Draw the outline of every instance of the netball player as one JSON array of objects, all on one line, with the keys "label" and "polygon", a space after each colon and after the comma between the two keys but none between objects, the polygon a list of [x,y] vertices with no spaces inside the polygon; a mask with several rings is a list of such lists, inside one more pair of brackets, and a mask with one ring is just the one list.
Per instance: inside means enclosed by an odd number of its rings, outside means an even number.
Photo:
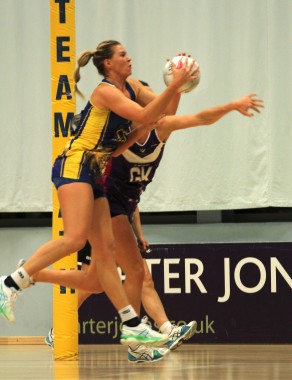
[{"label": "netball player", "polygon": [[55,161],[52,172],[52,179],[57,190],[64,226],[64,235],[58,239],[52,240],[42,246],[18,269],[10,275],[0,277],[0,314],[11,323],[15,320],[13,306],[19,290],[25,289],[31,282],[31,276],[69,254],[81,249],[89,239],[92,249],[92,264],[84,276],[77,273],[66,282],[66,275],[62,281],[63,286],[91,291],[96,291],[96,283],[93,279],[98,278],[103,289],[120,315],[123,325],[121,343],[137,342],[147,344],[162,344],[168,338],[166,334],[160,334],[147,328],[141,323],[134,308],[130,302],[116,270],[115,247],[108,204],[101,181],[104,168],[110,156],[121,143],[125,142],[123,149],[134,142],[141,130],[136,129],[133,134],[127,135],[131,120],[145,125],[144,130],[151,130],[156,122],[173,102],[178,103],[180,86],[196,76],[195,70],[185,65],[180,69],[173,68],[175,80],[158,96],[149,98],[148,93],[138,81],[128,79],[132,70],[131,58],[121,43],[114,41],[103,41],[95,50],[82,53],[78,60],[78,67],[74,74],[76,85],[80,78],[80,67],[84,66],[92,59],[95,66],[104,79],[94,90],[84,110],[79,133],[67,143],[64,151]]},{"label": "netball player", "polygon": [[[72,288],[82,289],[93,292],[101,290],[96,281],[92,281],[97,276],[101,284],[101,288],[105,290],[107,294],[111,293],[111,299],[113,303],[120,301],[120,298],[116,296],[118,292],[116,287],[111,288],[112,280],[116,278],[113,272],[117,273],[111,264],[110,268],[111,268],[110,284],[105,277],[104,265],[96,265],[96,263],[102,264],[104,259],[106,260],[107,255],[100,260],[98,253],[98,245],[101,244],[101,249],[104,249],[104,239],[99,240],[93,233],[99,230],[103,231],[102,227],[104,224],[100,223],[100,219],[94,217],[94,225],[97,224],[100,228],[89,228],[88,234],[90,243],[92,247],[92,265],[90,265],[89,270],[82,275],[79,276],[74,273],[74,277],[72,276],[74,271],[61,271],[64,273],[54,273],[55,279],[52,280],[46,270],[38,276],[38,270],[42,268],[34,262],[35,271],[33,273],[24,271],[20,272],[21,276],[19,275],[19,271],[16,271],[12,276],[8,277],[9,281],[3,276],[1,280],[0,298],[2,310],[2,314],[6,315],[13,315],[9,313],[12,309],[14,295],[12,294],[14,286],[11,280],[17,279],[20,283],[21,281],[17,277],[26,276],[27,283],[29,280],[29,276],[34,273],[34,281],[49,281],[68,286]],[[258,112],[259,112],[259,107],[262,107],[262,101],[252,94],[241,99],[229,103],[225,105],[206,110],[194,115],[176,116],[166,116],[158,120],[156,124],[156,128],[161,127],[161,130],[165,129],[165,133],[169,134],[176,129],[181,129],[193,126],[212,124],[231,111],[236,110],[246,116],[252,116],[252,112],[248,112],[250,108]],[[124,272],[127,273],[128,284],[133,283],[133,279],[142,278],[143,283],[144,272],[141,268],[141,258],[134,250],[131,256],[129,261],[121,248],[118,261],[119,265],[122,267]],[[120,212],[120,209],[114,211],[115,218],[112,211],[112,220],[116,218],[116,223],[113,223],[114,234],[116,234],[115,230],[118,229],[118,233],[122,235],[117,251],[122,247],[127,239],[127,236],[133,239],[133,235],[131,231],[131,227],[127,217],[133,206],[133,204],[128,206],[124,214],[117,214],[116,211]],[[134,80],[129,80],[127,83],[135,87],[136,85],[136,91],[145,102],[150,101],[150,104],[143,109],[143,111],[149,109],[156,112],[157,108],[155,108],[159,99],[164,99],[165,103],[162,102],[158,105],[162,105],[166,108],[166,104],[169,104],[167,98],[174,99],[175,93],[165,95],[164,93],[157,98],[149,95],[151,91],[143,91]],[[119,56],[119,59],[104,59],[104,63],[108,69],[111,69],[111,80],[116,86],[114,89],[124,93],[126,90],[129,95],[129,90],[124,89],[119,87],[120,83],[117,80],[117,71],[125,73],[126,69],[122,63],[123,59]],[[102,94],[97,93],[100,86],[95,90],[91,99],[92,103],[99,109],[105,107],[105,103],[109,108],[111,103],[109,99],[109,94],[107,90],[114,87],[114,85],[108,82],[109,78],[105,78],[102,87],[107,89]],[[127,285],[126,289],[128,296],[131,305],[134,304],[131,308],[126,310],[127,314],[132,313],[131,321],[137,323],[137,311],[135,314],[133,307],[137,310],[140,308],[139,294],[141,294],[140,288],[135,289],[135,286],[127,290]],[[122,100],[120,96],[115,92],[112,97],[118,112],[122,113],[129,101],[124,94],[127,101]],[[176,72],[181,70],[174,70],[175,82],[180,84],[187,79],[194,78],[195,74],[184,67],[183,69],[185,73],[180,77],[178,75],[176,80]],[[77,140],[83,133],[84,127],[87,123],[87,118],[91,116],[91,107],[87,107],[82,115],[80,133],[77,133]],[[130,146],[132,141],[130,137],[125,144],[116,145],[117,147],[112,156],[119,156],[124,150],[124,148]],[[79,232],[80,224],[80,212],[77,219],[75,215],[74,225],[73,227],[70,219],[67,220],[68,224],[74,230],[74,226]],[[143,139],[147,140],[149,130],[153,129],[153,124],[148,131],[145,129],[141,131],[141,127],[133,130],[146,133],[148,134],[139,142],[143,144]],[[80,193],[75,195],[74,200],[77,204],[81,202],[83,204],[83,197]],[[115,50],[114,58],[116,53],[119,54],[124,55],[124,49],[118,50],[122,48],[119,44]],[[107,222],[109,214],[107,208],[103,208],[104,214],[102,214]],[[138,121],[134,113],[128,112],[130,113],[122,114],[126,116],[130,119],[132,113],[134,121]],[[51,264],[52,260],[46,260],[43,258],[42,263],[45,262],[46,266]],[[75,137],[67,147],[70,152],[71,144],[74,146]],[[120,143],[123,139],[119,138],[122,134],[120,133],[115,136]],[[54,258],[58,259],[63,256],[58,255],[54,250]],[[66,155],[69,152],[65,150],[65,154],[59,159],[69,158]],[[152,123],[150,116],[148,116],[149,118],[145,123]],[[60,189],[69,186],[69,184],[60,187]],[[114,242],[110,231],[111,242]],[[178,88],[176,85],[174,92],[177,92]],[[103,167],[107,159],[104,159],[102,167]],[[123,343],[129,343],[124,338]],[[107,289],[102,285],[106,283]],[[108,236],[108,231],[107,229],[105,235]],[[115,197],[114,191],[112,195],[114,199]],[[113,256],[109,256],[112,258],[112,262],[114,262]],[[107,175],[110,181],[111,176]],[[116,310],[121,310],[118,306]],[[94,54],[90,53],[91,58]],[[184,80],[181,79],[184,74]],[[163,137],[160,142],[163,143]],[[82,246],[85,242],[82,240]],[[92,174],[96,173],[95,169]],[[122,127],[120,131],[124,131]],[[140,95],[145,93],[145,96]],[[6,289],[9,288],[9,293]],[[121,311],[121,316],[124,316]],[[127,72],[129,74],[129,67]],[[111,148],[107,151],[110,152]],[[165,336],[161,339],[164,340]],[[148,343],[147,339],[144,340]],[[105,158],[103,154],[102,158]],[[32,260],[30,259],[28,263]]]},{"label": "netball player", "polygon": [[[163,332],[169,334],[168,347],[174,350],[184,340],[188,339],[194,334],[196,325],[195,320],[184,326],[172,326],[167,317],[160,299],[156,291],[147,266],[143,261],[136,243],[136,236],[143,247],[147,246],[137,217],[138,213],[137,206],[140,200],[140,196],[147,186],[151,182],[160,163],[166,142],[173,131],[193,126],[212,124],[230,111],[236,110],[246,116],[253,116],[247,109],[251,108],[258,113],[263,102],[252,94],[230,103],[203,111],[196,115],[169,117],[162,118],[153,130],[144,134],[138,141],[117,157],[112,157],[106,167],[103,181],[110,207],[116,250],[117,263],[126,275],[125,286],[126,292],[132,304],[136,306],[136,313],[140,315],[140,300],[137,296],[135,285],[143,268],[144,268],[144,279],[142,295],[142,300],[144,308],[157,324]],[[130,362],[153,361],[160,360],[166,353],[140,345],[130,345],[128,351],[128,358]],[[89,293],[79,292],[79,305],[88,297]],[[90,255],[90,246],[88,245],[82,254],[88,259]],[[132,224],[134,215],[136,222]],[[177,124],[171,122],[177,120]],[[134,237],[133,228],[136,234]]]},{"label": "netball player", "polygon": [[[250,117],[254,114],[249,109],[259,112],[263,104],[262,100],[258,99],[253,93],[238,100],[233,101],[225,105],[211,108],[193,115],[177,116],[165,116],[158,121],[154,130],[150,132],[146,132],[133,147],[128,149],[124,155],[118,155],[120,148],[119,146],[113,155],[118,157],[113,157],[107,166],[104,182],[107,191],[107,195],[111,205],[111,213],[113,226],[113,230],[116,241],[117,251],[117,262],[122,268],[128,279],[135,278],[135,272],[138,266],[132,265],[133,262],[140,265],[141,257],[137,251],[135,240],[129,218],[135,209],[139,201],[141,193],[152,179],[163,153],[164,145],[171,133],[175,130],[201,125],[208,125],[214,123],[222,117],[232,111],[235,110],[246,116]],[[58,271],[44,270],[34,275],[35,282],[53,282],[59,284],[65,284],[64,279],[69,282],[69,277],[76,277],[72,271]],[[130,174],[134,172],[129,169],[133,163],[131,157],[137,157],[142,153],[143,161],[150,169],[148,177],[143,181],[133,180]],[[95,277],[96,290],[92,292],[100,292],[103,290],[102,286],[98,286],[98,281]],[[135,359],[135,355],[139,356],[139,352],[127,353],[133,362]],[[126,291],[133,300],[133,305],[135,301],[131,292],[131,287]],[[90,264],[88,272],[79,271],[84,274],[87,281],[90,279],[86,276],[92,266]],[[128,181],[122,180],[124,173],[128,173]],[[90,289],[80,287],[80,289],[91,291]],[[113,162],[117,162],[122,161],[114,166]],[[154,351],[156,358],[158,354]],[[128,190],[130,184],[130,193]],[[147,163],[147,155],[149,160]],[[127,187],[123,190],[123,186]]]}]

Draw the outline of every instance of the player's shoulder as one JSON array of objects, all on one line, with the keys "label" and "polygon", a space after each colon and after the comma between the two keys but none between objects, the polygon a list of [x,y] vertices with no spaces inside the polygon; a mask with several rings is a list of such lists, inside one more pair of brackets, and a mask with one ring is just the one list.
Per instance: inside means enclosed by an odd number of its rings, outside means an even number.
[{"label": "player's shoulder", "polygon": [[127,78],[127,80],[128,83],[136,93],[140,92],[143,87],[142,83],[137,79],[132,77]]},{"label": "player's shoulder", "polygon": [[139,86],[137,87],[141,87],[143,86],[141,82],[137,79],[133,77],[128,77],[127,80],[128,83],[132,85]]},{"label": "player's shoulder", "polygon": [[111,99],[120,96],[120,91],[118,91],[116,87],[110,83],[106,82],[100,82],[94,89],[90,97],[90,100],[94,105],[99,106],[106,105],[103,103],[108,102],[113,100]]}]

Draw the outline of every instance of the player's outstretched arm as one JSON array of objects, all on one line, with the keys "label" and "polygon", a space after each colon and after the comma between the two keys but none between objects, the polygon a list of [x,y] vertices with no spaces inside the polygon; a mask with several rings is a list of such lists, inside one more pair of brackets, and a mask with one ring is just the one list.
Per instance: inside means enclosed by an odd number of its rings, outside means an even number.
[{"label": "player's outstretched arm", "polygon": [[196,114],[185,115],[179,116],[166,116],[158,121],[157,126],[171,131],[193,127],[212,124],[216,122],[224,116],[232,111],[236,111],[240,112],[243,116],[251,117],[254,115],[253,111],[260,113],[260,109],[264,107],[264,103],[257,95],[252,93],[240,99],[232,101],[224,105],[211,108],[202,111]]}]

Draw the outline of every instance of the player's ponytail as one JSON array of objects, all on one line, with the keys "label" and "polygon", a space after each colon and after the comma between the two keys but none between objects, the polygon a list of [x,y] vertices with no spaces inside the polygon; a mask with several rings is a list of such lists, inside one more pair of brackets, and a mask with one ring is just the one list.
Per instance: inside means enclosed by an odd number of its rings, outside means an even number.
[{"label": "player's ponytail", "polygon": [[81,77],[80,72],[80,68],[85,66],[89,62],[90,58],[92,58],[94,54],[94,52],[87,50],[80,54],[77,60],[77,67],[74,72],[73,74],[73,78],[75,83],[74,88],[74,92],[76,93],[84,99],[84,95],[83,94],[78,88],[77,83],[80,81]]}]

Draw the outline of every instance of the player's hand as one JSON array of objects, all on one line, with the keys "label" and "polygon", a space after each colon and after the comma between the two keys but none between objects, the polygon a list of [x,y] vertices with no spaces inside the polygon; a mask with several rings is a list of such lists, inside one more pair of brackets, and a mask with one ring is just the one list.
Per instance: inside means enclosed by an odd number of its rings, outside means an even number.
[{"label": "player's hand", "polygon": [[238,100],[233,101],[236,110],[245,116],[251,117],[255,114],[254,113],[249,111],[250,109],[258,113],[260,113],[260,108],[264,108],[264,103],[262,99],[258,98],[256,94],[252,93]]},{"label": "player's hand", "polygon": [[139,249],[142,255],[143,254],[147,253],[147,254],[151,253],[152,250],[151,249],[149,243],[146,239],[142,238],[137,238],[137,244]]},{"label": "player's hand", "polygon": [[[172,62],[171,63],[171,70],[173,78],[170,84],[171,85],[175,86],[180,88],[182,86],[186,83],[194,80],[200,76],[200,68],[195,62],[195,60],[191,59],[192,60],[184,59],[184,63],[183,61],[179,61],[177,65],[169,59],[167,60]],[[183,53],[186,58],[190,57],[189,55],[187,56]]]}]

